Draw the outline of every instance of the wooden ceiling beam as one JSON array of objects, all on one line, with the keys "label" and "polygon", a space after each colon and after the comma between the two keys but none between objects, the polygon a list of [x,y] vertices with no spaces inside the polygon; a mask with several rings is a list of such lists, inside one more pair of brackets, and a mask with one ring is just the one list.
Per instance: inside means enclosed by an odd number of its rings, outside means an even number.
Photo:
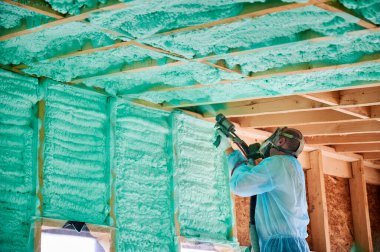
[{"label": "wooden ceiling beam", "polygon": [[[363,120],[356,122],[334,123],[330,123],[311,125],[301,125],[296,127],[302,132],[304,136],[330,135],[343,135],[350,134],[373,133],[380,133],[380,122],[375,120]],[[274,132],[276,128],[266,128],[267,131]]]},{"label": "wooden ceiling beam", "polygon": [[368,153],[364,153],[360,154],[362,155],[364,160],[380,160],[380,152],[370,152]]},{"label": "wooden ceiling beam", "polygon": [[[370,133],[368,134],[357,134],[345,135],[339,136],[341,135],[327,136],[317,136],[305,137],[305,140],[306,144],[313,145],[322,145],[343,144],[352,144],[356,143],[357,144],[372,143],[377,142],[375,143],[380,143],[380,133]],[[380,156],[379,154],[379,158],[380,160]]]},{"label": "wooden ceiling beam", "polygon": [[359,153],[368,152],[380,152],[380,143],[367,143],[363,144],[347,144],[335,145],[334,147],[337,152],[361,152]]},{"label": "wooden ceiling beam", "polygon": [[380,170],[378,169],[367,167],[365,165],[364,170],[364,174],[366,181],[366,183],[371,184],[378,185],[379,187],[380,183]]}]

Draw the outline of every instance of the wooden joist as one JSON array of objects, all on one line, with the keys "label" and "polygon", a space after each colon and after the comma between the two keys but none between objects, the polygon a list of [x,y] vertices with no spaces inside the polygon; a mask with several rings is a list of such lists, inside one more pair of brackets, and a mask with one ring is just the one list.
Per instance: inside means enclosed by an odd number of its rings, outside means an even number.
[{"label": "wooden joist", "polygon": [[64,17],[56,12],[56,11],[51,10],[49,11],[38,8],[17,2],[9,0],[2,0],[2,1],[12,5],[14,5],[21,8],[37,13],[56,19],[63,19]]},{"label": "wooden joist", "polygon": [[362,144],[346,144],[336,145],[334,146],[336,151],[339,152],[380,152],[380,143],[366,143]]},{"label": "wooden joist", "polygon": [[380,169],[372,168],[368,167],[364,167],[364,172],[366,183],[370,184],[379,185],[380,185]]},{"label": "wooden joist", "polygon": [[380,160],[380,152],[375,152],[371,153],[363,153],[362,155],[364,160]]},{"label": "wooden joist", "polygon": [[[358,144],[371,143],[375,142],[380,143],[380,133],[370,133],[368,134],[354,134],[339,136],[341,135],[327,136],[321,135],[319,136],[305,137],[305,142],[310,145],[322,145],[343,144],[347,144],[354,143]],[[379,158],[380,160],[380,155]]]}]

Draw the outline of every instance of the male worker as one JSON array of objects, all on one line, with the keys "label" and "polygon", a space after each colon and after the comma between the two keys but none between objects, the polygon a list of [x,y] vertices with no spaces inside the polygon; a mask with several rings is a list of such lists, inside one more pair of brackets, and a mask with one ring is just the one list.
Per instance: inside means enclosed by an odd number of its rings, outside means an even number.
[{"label": "male worker", "polygon": [[295,129],[287,128],[279,128],[273,135],[263,142],[259,151],[264,154],[264,158],[258,166],[253,166],[247,163],[241,152],[233,150],[228,139],[221,133],[222,141],[220,145],[225,151],[232,174],[230,180],[231,191],[240,196],[247,197],[258,194],[257,199],[255,215],[256,227],[261,252],[302,251],[310,251],[307,243],[305,239],[307,236],[307,227],[309,220],[307,206],[304,174],[297,157],[303,149],[304,140],[301,132]]}]

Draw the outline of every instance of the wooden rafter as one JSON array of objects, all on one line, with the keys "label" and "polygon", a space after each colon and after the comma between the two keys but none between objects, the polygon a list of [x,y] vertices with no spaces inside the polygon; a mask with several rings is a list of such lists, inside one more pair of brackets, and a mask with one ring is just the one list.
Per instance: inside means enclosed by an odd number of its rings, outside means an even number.
[{"label": "wooden rafter", "polygon": [[[355,134],[340,136],[326,136],[322,135],[318,136],[308,137],[305,138],[305,142],[310,145],[322,145],[343,144],[355,144],[376,143],[380,143],[380,133],[371,133],[367,134]],[[380,156],[379,154],[379,158],[380,160]]]},{"label": "wooden rafter", "polygon": [[363,159],[368,160],[380,160],[380,152],[375,152],[371,153],[365,153],[361,154],[363,155]]},{"label": "wooden rafter", "polygon": [[38,13],[43,15],[48,16],[55,19],[62,19],[65,17],[56,13],[58,12],[51,10],[52,11],[47,11],[34,7],[28,5],[13,1],[9,0],[2,0],[2,1],[12,5],[14,5],[21,8],[32,11],[33,12]]},{"label": "wooden rafter", "polygon": [[337,152],[376,152],[380,152],[380,143],[367,143],[363,144],[349,144],[335,145],[334,147]]},{"label": "wooden rafter", "polygon": [[[345,135],[350,134],[373,133],[380,133],[380,122],[373,120],[362,120],[358,122],[333,123],[329,123],[313,125],[301,125],[296,127],[306,136],[327,135]],[[275,128],[266,128],[271,132],[275,130]]]}]

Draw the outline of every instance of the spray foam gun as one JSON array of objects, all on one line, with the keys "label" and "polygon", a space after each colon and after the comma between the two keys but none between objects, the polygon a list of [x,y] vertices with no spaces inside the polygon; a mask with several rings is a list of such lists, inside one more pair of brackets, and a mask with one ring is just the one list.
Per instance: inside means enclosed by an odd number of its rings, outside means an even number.
[{"label": "spray foam gun", "polygon": [[[253,161],[259,158],[263,158],[263,155],[259,152],[260,144],[258,143],[252,144],[248,146],[235,132],[235,125],[231,122],[222,114],[218,114],[216,117],[216,121],[215,128],[216,128],[223,134],[227,137],[231,139],[238,147],[246,158]],[[221,135],[218,135],[214,143],[215,146],[218,147],[220,143],[221,139]]]}]

